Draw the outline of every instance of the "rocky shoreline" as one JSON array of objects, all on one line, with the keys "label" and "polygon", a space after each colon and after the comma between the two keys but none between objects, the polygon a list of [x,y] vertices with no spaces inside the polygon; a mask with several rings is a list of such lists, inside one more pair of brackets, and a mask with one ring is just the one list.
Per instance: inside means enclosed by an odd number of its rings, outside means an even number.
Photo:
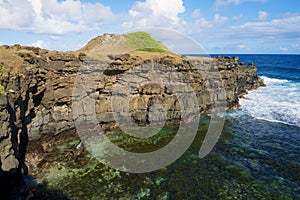
[{"label": "rocky shoreline", "polygon": [[[245,65],[239,61],[238,57],[195,58],[168,53],[157,53],[152,56],[136,53],[131,53],[119,55],[110,55],[108,60],[102,61],[92,58],[82,52],[62,52],[50,51],[32,47],[23,47],[19,45],[13,46],[0,46],[1,54],[0,58],[1,66],[0,74],[2,91],[0,97],[0,123],[1,127],[0,138],[1,165],[0,172],[0,189],[7,192],[1,194],[4,198],[9,197],[14,198],[20,194],[23,183],[23,176],[28,174],[28,166],[31,171],[34,165],[43,165],[32,159],[27,159],[34,156],[26,154],[29,146],[29,152],[34,152],[39,156],[43,155],[56,139],[50,139],[58,137],[65,138],[61,135],[75,129],[72,102],[72,93],[78,72],[84,67],[84,73],[93,77],[93,71],[104,64],[104,68],[98,72],[102,75],[96,79],[87,79],[97,87],[87,92],[87,97],[95,97],[95,110],[97,118],[103,127],[110,127],[118,125],[114,122],[113,109],[110,102],[113,90],[124,87],[127,83],[121,79],[126,73],[133,83],[141,83],[139,88],[134,88],[130,94],[129,113],[135,123],[146,126],[149,121],[158,121],[162,120],[171,121],[180,120],[181,107],[173,91],[186,92],[183,87],[175,85],[171,91],[165,86],[157,84],[142,84],[145,79],[141,74],[144,69],[139,66],[160,65],[153,71],[157,74],[161,75],[163,79],[168,79],[166,69],[167,67],[183,75],[172,77],[172,81],[178,83],[190,83],[197,97],[200,113],[208,113],[215,101],[211,98],[209,89],[206,83],[207,79],[216,80],[212,77],[203,77],[213,69],[217,70],[221,76],[226,94],[226,108],[231,109],[238,106],[238,98],[245,94],[249,90],[255,89],[263,84],[258,76],[256,67],[252,64]],[[165,115],[151,115],[149,108],[160,103],[167,111]],[[196,109],[187,102],[187,109],[191,110]],[[195,70],[195,66],[202,66]],[[122,103],[122,99],[116,102]],[[34,149],[30,145],[34,143]],[[38,158],[39,162],[44,159]]]}]

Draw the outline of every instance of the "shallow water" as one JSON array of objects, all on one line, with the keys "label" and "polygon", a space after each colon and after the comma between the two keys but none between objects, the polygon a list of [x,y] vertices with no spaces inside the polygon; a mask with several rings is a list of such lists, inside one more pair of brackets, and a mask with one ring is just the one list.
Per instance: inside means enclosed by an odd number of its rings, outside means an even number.
[{"label": "shallow water", "polygon": [[[299,136],[300,128],[298,127],[258,120],[246,116],[228,119],[218,144],[209,155],[203,159],[199,159],[198,153],[205,135],[209,120],[202,120],[199,129],[198,134],[193,143],[186,153],[174,163],[167,167],[153,172],[141,174],[130,174],[112,169],[91,158],[87,165],[80,167],[64,167],[53,169],[54,178],[48,174],[48,180],[44,180],[44,185],[54,191],[62,191],[63,195],[70,199],[196,199],[228,199],[232,198],[243,199],[295,199],[300,198],[300,144]],[[110,138],[121,146],[137,150],[153,147],[153,141],[139,143],[126,139],[119,130],[114,130],[115,134]],[[158,139],[160,144],[168,143],[176,133],[177,126],[166,126]]]}]

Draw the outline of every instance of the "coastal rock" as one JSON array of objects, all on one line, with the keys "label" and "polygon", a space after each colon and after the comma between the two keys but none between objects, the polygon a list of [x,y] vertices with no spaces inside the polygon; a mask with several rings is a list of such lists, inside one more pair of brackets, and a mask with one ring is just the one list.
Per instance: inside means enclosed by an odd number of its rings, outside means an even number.
[{"label": "coastal rock", "polygon": [[[74,52],[62,53],[16,45],[11,47],[7,46],[1,47],[10,53],[11,59],[4,64],[8,67],[9,75],[5,75],[4,71],[0,71],[1,83],[7,94],[0,96],[0,159],[1,163],[0,178],[6,176],[5,172],[14,171],[16,176],[26,172],[24,165],[27,144],[34,141],[42,141],[48,137],[54,137],[65,131],[75,129],[74,118],[81,117],[72,114],[83,110],[87,117],[95,114],[100,124],[106,127],[116,125],[114,113],[122,119],[132,119],[131,122],[146,125],[151,122],[180,120],[182,111],[195,114],[199,112],[209,112],[213,104],[219,99],[225,98],[219,90],[214,91],[210,88],[219,88],[218,78],[213,71],[217,71],[222,80],[226,96],[227,109],[231,109],[238,105],[238,98],[249,90],[257,88],[261,85],[261,81],[257,74],[257,69],[253,64],[246,66],[240,62],[238,57],[195,58],[180,56],[169,52],[148,54],[138,52],[114,55],[109,55],[109,60],[99,60],[90,57],[84,52]],[[79,72],[87,78],[81,82],[82,92],[86,89],[85,94],[82,98],[87,100],[94,99],[94,105],[88,104],[72,108],[72,97],[75,82]],[[179,102],[180,97],[194,92],[197,102],[192,98],[186,98]],[[5,183],[0,182],[0,188]],[[90,84],[94,88],[87,88]],[[40,149],[44,149],[41,142]]]},{"label": "coastal rock", "polygon": [[[153,60],[133,55],[128,54],[111,57],[112,62],[102,62],[100,69],[99,66],[99,61],[86,57],[84,62],[81,61],[82,54],[68,53],[61,53],[57,52],[51,53],[39,51],[39,58],[47,61],[46,65],[42,64],[36,59],[29,67],[21,69],[20,75],[13,78],[7,78],[6,91],[15,91],[8,94],[12,108],[16,107],[16,111],[17,117],[16,122],[18,129],[22,129],[22,121],[26,120],[26,127],[30,140],[36,140],[40,139],[45,135],[56,135],[63,131],[74,128],[72,109],[72,94],[77,73],[81,68],[81,73],[87,74],[87,78],[86,82],[95,82],[95,87],[91,91],[87,91],[87,95],[95,99],[95,107],[97,115],[101,122],[108,123],[114,122],[112,115],[114,109],[111,105],[112,95],[116,91],[121,91],[125,88],[125,93],[122,92],[117,95],[129,98],[129,104],[130,112],[134,113],[133,118],[137,121],[145,123],[150,119],[146,109],[155,104],[161,104],[167,111],[168,120],[177,119],[181,109],[175,94],[184,94],[189,92],[189,85],[192,87],[197,97],[199,106],[201,111],[208,111],[210,106],[215,102],[211,98],[206,82],[217,78],[210,75],[209,71],[217,69],[223,81],[223,86],[226,92],[227,105],[228,109],[232,108],[238,104],[238,97],[244,94],[250,89],[254,89],[260,85],[260,80],[256,73],[256,68],[253,64],[248,66],[240,65],[238,58],[220,57],[210,60],[194,61],[190,58],[178,57],[171,55],[159,55]],[[171,80],[173,84],[167,85],[155,83],[151,83],[151,77],[148,77],[149,71],[159,80]],[[147,69],[137,68],[145,63],[151,62],[160,66],[153,71]],[[194,70],[195,62],[201,62],[200,69]],[[115,104],[121,104],[127,99],[121,98]],[[93,77],[96,70],[99,75],[94,81]],[[189,109],[194,109],[189,107],[190,102],[186,102],[185,106]],[[124,75],[131,81],[122,80]],[[88,116],[93,113],[86,112]],[[159,116],[153,118],[159,120]],[[21,56],[22,60],[26,58]],[[34,55],[31,51],[30,55]],[[173,71],[177,73],[169,73]],[[124,94],[129,91],[129,94]],[[24,107],[25,110],[20,109]]]},{"label": "coastal rock", "polygon": [[[51,54],[47,52],[39,51],[39,58],[47,61],[46,65],[39,66],[40,62],[35,58],[35,63],[30,64],[30,68],[22,69],[21,75],[15,81],[11,76],[6,80],[8,83],[5,90],[17,91],[17,93],[10,93],[9,98],[13,107],[20,106],[14,99],[22,99],[26,105],[25,111],[15,111],[18,113],[17,118],[19,129],[22,128],[21,121],[27,117],[27,122],[26,127],[30,140],[36,140],[40,139],[45,135],[56,135],[66,130],[74,128],[72,112],[72,93],[76,76],[80,68],[83,64],[88,66],[80,73],[85,73],[90,76],[90,81],[95,83],[96,87],[90,92],[96,100],[96,112],[98,117],[105,122],[113,122],[111,102],[111,97],[114,90],[121,91],[128,86],[128,82],[122,80],[122,76],[126,74],[131,83],[135,83],[138,87],[132,89],[128,97],[130,110],[134,114],[133,118],[138,121],[148,122],[147,108],[152,105],[153,99],[160,98],[164,105],[168,113],[168,121],[178,117],[176,113],[174,116],[171,114],[180,112],[180,106],[174,103],[175,93],[185,93],[189,92],[186,83],[189,83],[195,91],[201,111],[207,111],[213,102],[207,89],[206,84],[207,79],[215,79],[212,77],[203,77],[205,71],[205,76],[209,76],[207,72],[210,70],[211,61],[201,61],[201,71],[195,71],[193,68],[193,61],[183,57],[179,57],[168,55],[161,55],[150,62],[159,64],[160,68],[156,69],[155,73],[163,80],[172,80],[173,84],[167,87],[156,83],[144,84],[142,83],[151,81],[143,69],[133,71],[133,69],[150,60],[129,54],[112,56],[112,62],[104,62],[105,69],[98,68],[98,61],[87,57],[83,63],[81,60],[82,54],[51,52]],[[242,95],[248,90],[258,87],[260,80],[256,73],[256,67],[252,65],[246,66],[240,64],[238,58],[222,57],[218,57],[213,60],[223,80],[223,85],[226,92],[227,101],[227,105],[229,109],[238,104],[238,97]],[[97,76],[93,79],[93,70],[99,70],[101,76]],[[168,73],[168,70],[178,71],[181,73]],[[28,54],[33,55],[33,51]],[[21,59],[26,59],[22,55]]]},{"label": "coastal rock", "polygon": [[[71,116],[67,115],[63,115],[61,111],[71,114],[71,97],[75,79],[78,71],[83,63],[88,65],[86,71],[80,71],[83,73],[92,74],[97,68],[97,61],[87,57],[85,54],[51,52],[23,47],[31,52],[19,53],[19,57],[26,63],[29,56],[33,60],[30,64],[31,68],[21,69],[24,79],[30,79],[34,91],[32,92],[32,101],[36,102],[41,101],[34,104],[35,112],[35,116],[30,124],[30,130],[35,130],[39,129],[41,135],[45,133],[44,128],[48,131],[50,129],[47,124],[73,121]],[[152,60],[127,54],[121,55],[110,55],[111,62],[107,63],[102,75],[95,90],[95,98],[101,98],[110,101],[109,96],[113,90],[112,86],[116,87],[116,80],[131,69],[143,63],[158,63],[163,66],[170,66],[175,70],[179,71],[185,78],[172,74],[172,77],[164,77],[167,68],[162,67],[156,73],[166,79],[171,79],[175,82],[181,82],[186,78],[193,87],[201,101],[200,103],[205,111],[205,103],[211,104],[204,95],[207,95],[205,83],[208,77],[203,77],[204,71],[209,71],[212,66],[212,61],[202,61],[201,66],[202,73],[193,73],[193,62],[183,57],[178,61],[178,57],[171,55],[164,55]],[[234,106],[237,102],[237,98],[249,89],[258,87],[259,79],[256,73],[256,69],[254,65],[245,66],[239,62],[239,57],[232,58],[219,56],[214,60],[214,64],[218,69],[222,77],[226,91],[229,108]],[[165,87],[158,84],[147,84],[142,85],[133,92],[144,98],[153,95],[162,95],[168,98],[172,93],[183,92],[186,90],[176,85]],[[138,77],[144,74],[140,72],[135,72],[131,78],[131,82],[141,83],[145,81],[147,77]],[[16,91],[9,82],[6,90]],[[22,46],[9,47],[22,50]],[[42,59],[46,63],[41,63]],[[85,62],[82,61],[84,56]],[[107,102],[103,104],[107,105]],[[11,82],[11,80],[6,81]]]},{"label": "coastal rock", "polygon": [[19,163],[18,161],[13,154],[11,154],[6,157],[1,159],[1,163],[2,163],[1,167],[4,172],[8,172],[12,170],[16,170],[18,167]]}]

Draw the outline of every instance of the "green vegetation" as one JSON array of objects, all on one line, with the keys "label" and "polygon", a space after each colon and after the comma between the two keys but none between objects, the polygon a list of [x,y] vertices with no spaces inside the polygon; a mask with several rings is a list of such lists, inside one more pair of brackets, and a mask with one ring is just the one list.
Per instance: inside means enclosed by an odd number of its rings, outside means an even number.
[{"label": "green vegetation", "polygon": [[7,94],[3,86],[0,84],[0,95],[6,95]]},{"label": "green vegetation", "polygon": [[127,35],[127,42],[126,40],[127,45],[137,50],[149,52],[165,52],[165,50],[158,41],[157,41],[151,37],[151,35],[145,32],[136,32],[128,34]]},{"label": "green vegetation", "polygon": [[3,65],[5,64],[1,63],[0,64],[0,73],[4,73],[8,72],[8,68]]}]

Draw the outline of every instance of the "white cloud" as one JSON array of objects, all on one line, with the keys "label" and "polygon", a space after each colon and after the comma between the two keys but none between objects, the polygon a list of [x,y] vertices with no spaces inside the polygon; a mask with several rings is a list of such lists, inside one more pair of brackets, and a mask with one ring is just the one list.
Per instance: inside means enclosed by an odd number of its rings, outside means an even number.
[{"label": "white cloud", "polygon": [[237,16],[233,16],[232,19],[234,21],[238,21],[243,18],[243,14],[241,12],[241,14]]},{"label": "white cloud", "polygon": [[222,16],[218,13],[214,15],[213,23],[217,25],[226,23],[228,21],[228,17],[224,16]]},{"label": "white cloud", "polygon": [[30,26],[32,21],[33,21],[35,16],[30,3],[28,1],[20,0],[12,0],[10,1],[0,1],[0,27],[6,29],[22,29],[22,28]]},{"label": "white cloud", "polygon": [[234,44],[230,44],[226,45],[226,48],[234,50],[250,50],[247,46],[246,44],[242,43],[232,43]]},{"label": "white cloud", "polygon": [[199,18],[200,16],[200,10],[198,9],[196,9],[192,12],[191,17],[194,18]]},{"label": "white cloud", "polygon": [[269,0],[216,0],[215,3],[215,8],[217,8],[225,6],[234,5],[238,5],[245,2],[255,2],[264,3],[268,1]]},{"label": "white cloud", "polygon": [[285,37],[286,38],[300,38],[300,16],[295,16],[297,17],[291,17],[278,19],[274,19],[270,21],[256,22],[248,22],[236,28],[242,30],[243,30],[249,33],[251,33],[255,35],[266,36],[276,36],[280,35]]},{"label": "white cloud", "polygon": [[297,48],[299,48],[300,46],[299,44],[293,44],[292,47]]},{"label": "white cloud", "polygon": [[[215,30],[214,34],[215,33],[220,32],[219,28],[223,27],[224,24],[228,22],[229,18],[227,16],[223,16],[218,13],[216,13],[215,15],[214,13],[213,19],[209,20],[204,17],[201,17],[197,19],[195,19],[195,21],[184,24],[183,28],[183,32],[187,34],[194,34],[202,32],[212,31]],[[220,30],[223,31],[225,30]]]},{"label": "white cloud", "polygon": [[213,23],[209,21],[204,18],[199,18],[201,19],[196,20],[195,24],[196,26],[194,27],[205,28],[212,28],[213,27]]},{"label": "white cloud", "polygon": [[61,37],[57,35],[49,35],[50,39],[53,40],[59,40]]},{"label": "white cloud", "polygon": [[48,45],[42,40],[37,40],[37,41],[30,44],[31,46],[47,49],[48,47]]},{"label": "white cloud", "polygon": [[204,32],[212,28],[213,28],[214,24],[210,21],[209,21],[203,17],[200,18],[195,20],[194,22],[188,23],[185,24],[184,29],[182,32],[189,35],[197,34],[201,32]]},{"label": "white cloud", "polygon": [[240,49],[245,49],[247,47],[243,44],[239,44],[238,47]]},{"label": "white cloud", "polygon": [[288,50],[288,48],[284,47],[280,47],[279,50],[283,52],[287,52]]},{"label": "white cloud", "polygon": [[231,44],[231,42],[227,43],[228,42],[218,43],[214,44],[213,48],[212,48],[215,53],[218,52],[235,53],[240,53],[253,52],[253,50],[244,43],[234,43],[234,40]]},{"label": "white cloud", "polygon": [[267,19],[269,14],[265,11],[260,10],[259,12],[258,10],[258,19],[262,21],[268,20]]},{"label": "white cloud", "polygon": [[[232,26],[225,24],[225,26],[217,26],[212,19],[207,21],[206,19],[202,18],[201,23],[194,22],[189,29],[194,32],[189,33],[199,41],[203,43],[203,46],[215,52],[252,52],[268,52],[272,53],[276,52],[280,52],[280,45],[282,49],[287,48],[287,52],[299,52],[300,47],[295,46],[300,43],[300,15],[297,16],[285,17],[264,21],[258,21],[246,22],[237,26]],[[231,45],[226,45],[226,43],[233,44]],[[225,45],[224,48],[219,46]],[[198,28],[202,26],[202,29]],[[239,41],[239,43],[235,42]]]},{"label": "white cloud", "polygon": [[293,49],[297,51],[300,50],[300,45],[298,44],[292,44],[291,47],[291,49]]},{"label": "white cloud", "polygon": [[216,13],[211,21],[203,17],[200,18],[195,20],[194,22],[185,24],[184,29],[185,27],[185,33],[192,34],[198,33],[206,30],[210,30],[214,28],[216,28],[216,26],[220,26],[224,24],[228,21],[228,17],[224,16],[222,16],[218,13]]},{"label": "white cloud", "polygon": [[185,21],[179,18],[179,14],[180,14],[186,11],[183,5],[183,0],[173,0],[171,4],[169,0],[146,0],[145,2],[137,1],[128,12],[130,18],[123,23],[123,27],[127,29],[139,28],[150,27],[167,27],[172,28],[179,27],[185,23]]},{"label": "white cloud", "polygon": [[112,20],[114,16],[109,7],[107,7],[99,3],[89,3],[76,0],[68,0],[64,1],[52,0],[13,0],[9,1],[0,1],[0,29],[6,29],[24,31],[30,31],[35,33],[58,34],[64,34],[74,32],[81,32],[87,30],[98,29],[102,23]]}]

